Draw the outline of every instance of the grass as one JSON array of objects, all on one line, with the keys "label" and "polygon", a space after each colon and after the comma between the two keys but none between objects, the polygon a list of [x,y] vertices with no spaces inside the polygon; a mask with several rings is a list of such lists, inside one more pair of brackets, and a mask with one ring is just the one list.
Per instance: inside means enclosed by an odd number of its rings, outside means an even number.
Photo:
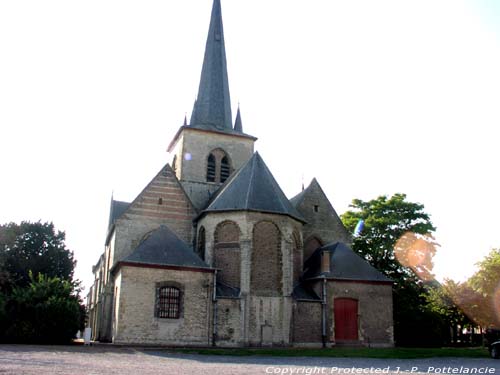
[{"label": "grass", "polygon": [[391,358],[402,359],[413,359],[424,358],[447,357],[484,358],[489,356],[487,349],[483,348],[383,348],[339,348],[317,349],[291,348],[240,348],[230,349],[214,348],[200,349],[176,349],[175,352],[186,353],[193,353],[207,355],[248,356],[264,356],[287,357],[338,357],[361,358],[378,358],[387,359]]}]

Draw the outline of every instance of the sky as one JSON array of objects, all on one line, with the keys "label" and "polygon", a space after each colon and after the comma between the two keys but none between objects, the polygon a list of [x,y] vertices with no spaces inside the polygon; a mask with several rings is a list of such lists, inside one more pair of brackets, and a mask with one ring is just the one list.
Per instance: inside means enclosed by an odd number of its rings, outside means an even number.
[{"label": "sky", "polygon": [[[288,197],[292,197],[315,176],[340,215],[354,198],[369,200],[381,195],[405,193],[410,201],[423,203],[437,229],[435,236],[440,247],[435,258],[435,272],[440,280],[447,277],[462,281],[473,273],[475,263],[500,243],[499,219],[498,130],[500,122],[500,2],[493,0],[432,0],[422,1],[378,0],[339,1],[335,0],[222,0],[222,4],[233,117],[240,102],[244,131],[260,138],[255,145]],[[165,150],[187,113],[188,119],[197,93],[212,0],[114,1],[0,1],[0,222],[51,221],[66,234],[66,242],[77,258],[76,276],[88,287],[93,279],[91,268],[103,251],[111,197],[131,202],[163,165],[173,159]]]}]

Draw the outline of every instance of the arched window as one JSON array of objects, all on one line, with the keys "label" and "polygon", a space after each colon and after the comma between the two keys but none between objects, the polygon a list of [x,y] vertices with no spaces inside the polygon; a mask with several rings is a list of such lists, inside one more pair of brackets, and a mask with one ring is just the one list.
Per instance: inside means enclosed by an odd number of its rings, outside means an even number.
[{"label": "arched window", "polygon": [[240,239],[240,230],[237,224],[231,221],[225,221],[217,225],[214,237],[214,265],[218,270],[217,278],[223,283],[230,286],[238,288],[240,287],[240,282],[241,262],[239,237]]},{"label": "arched window", "polygon": [[156,317],[160,318],[164,318],[177,319],[180,317],[181,301],[181,292],[178,288],[170,286],[164,286],[158,288],[157,304],[156,309]]},{"label": "arched window", "polygon": [[227,156],[224,156],[221,160],[221,167],[220,178],[220,182],[223,183],[226,181],[230,174],[230,167],[229,162]]},{"label": "arched window", "polygon": [[227,154],[221,149],[214,149],[209,155],[207,159],[207,182],[224,183],[229,177],[232,171],[231,163],[229,158]]},{"label": "arched window", "polygon": [[204,260],[205,258],[205,245],[206,241],[205,228],[202,226],[199,231],[198,233],[198,237],[196,251],[200,258]]},{"label": "arched window", "polygon": [[210,182],[215,182],[216,180],[216,160],[214,155],[212,154],[211,153],[208,157],[207,164],[207,181]]}]

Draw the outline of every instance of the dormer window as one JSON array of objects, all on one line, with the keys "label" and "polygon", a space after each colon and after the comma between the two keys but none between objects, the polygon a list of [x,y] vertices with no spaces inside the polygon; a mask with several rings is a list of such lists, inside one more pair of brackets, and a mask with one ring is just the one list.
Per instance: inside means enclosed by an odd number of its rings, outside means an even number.
[{"label": "dormer window", "polygon": [[222,149],[217,149],[212,151],[209,155],[207,159],[207,182],[224,183],[229,177],[232,171],[231,163],[228,156],[226,154]]}]

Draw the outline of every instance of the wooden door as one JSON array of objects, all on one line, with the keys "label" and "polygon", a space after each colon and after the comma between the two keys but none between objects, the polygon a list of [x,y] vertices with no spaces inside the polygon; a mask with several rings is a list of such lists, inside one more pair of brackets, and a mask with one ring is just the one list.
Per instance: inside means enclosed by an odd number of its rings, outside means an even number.
[{"label": "wooden door", "polygon": [[358,341],[358,301],[354,299],[344,298],[336,298],[334,301],[334,310],[335,332],[335,341]]}]

